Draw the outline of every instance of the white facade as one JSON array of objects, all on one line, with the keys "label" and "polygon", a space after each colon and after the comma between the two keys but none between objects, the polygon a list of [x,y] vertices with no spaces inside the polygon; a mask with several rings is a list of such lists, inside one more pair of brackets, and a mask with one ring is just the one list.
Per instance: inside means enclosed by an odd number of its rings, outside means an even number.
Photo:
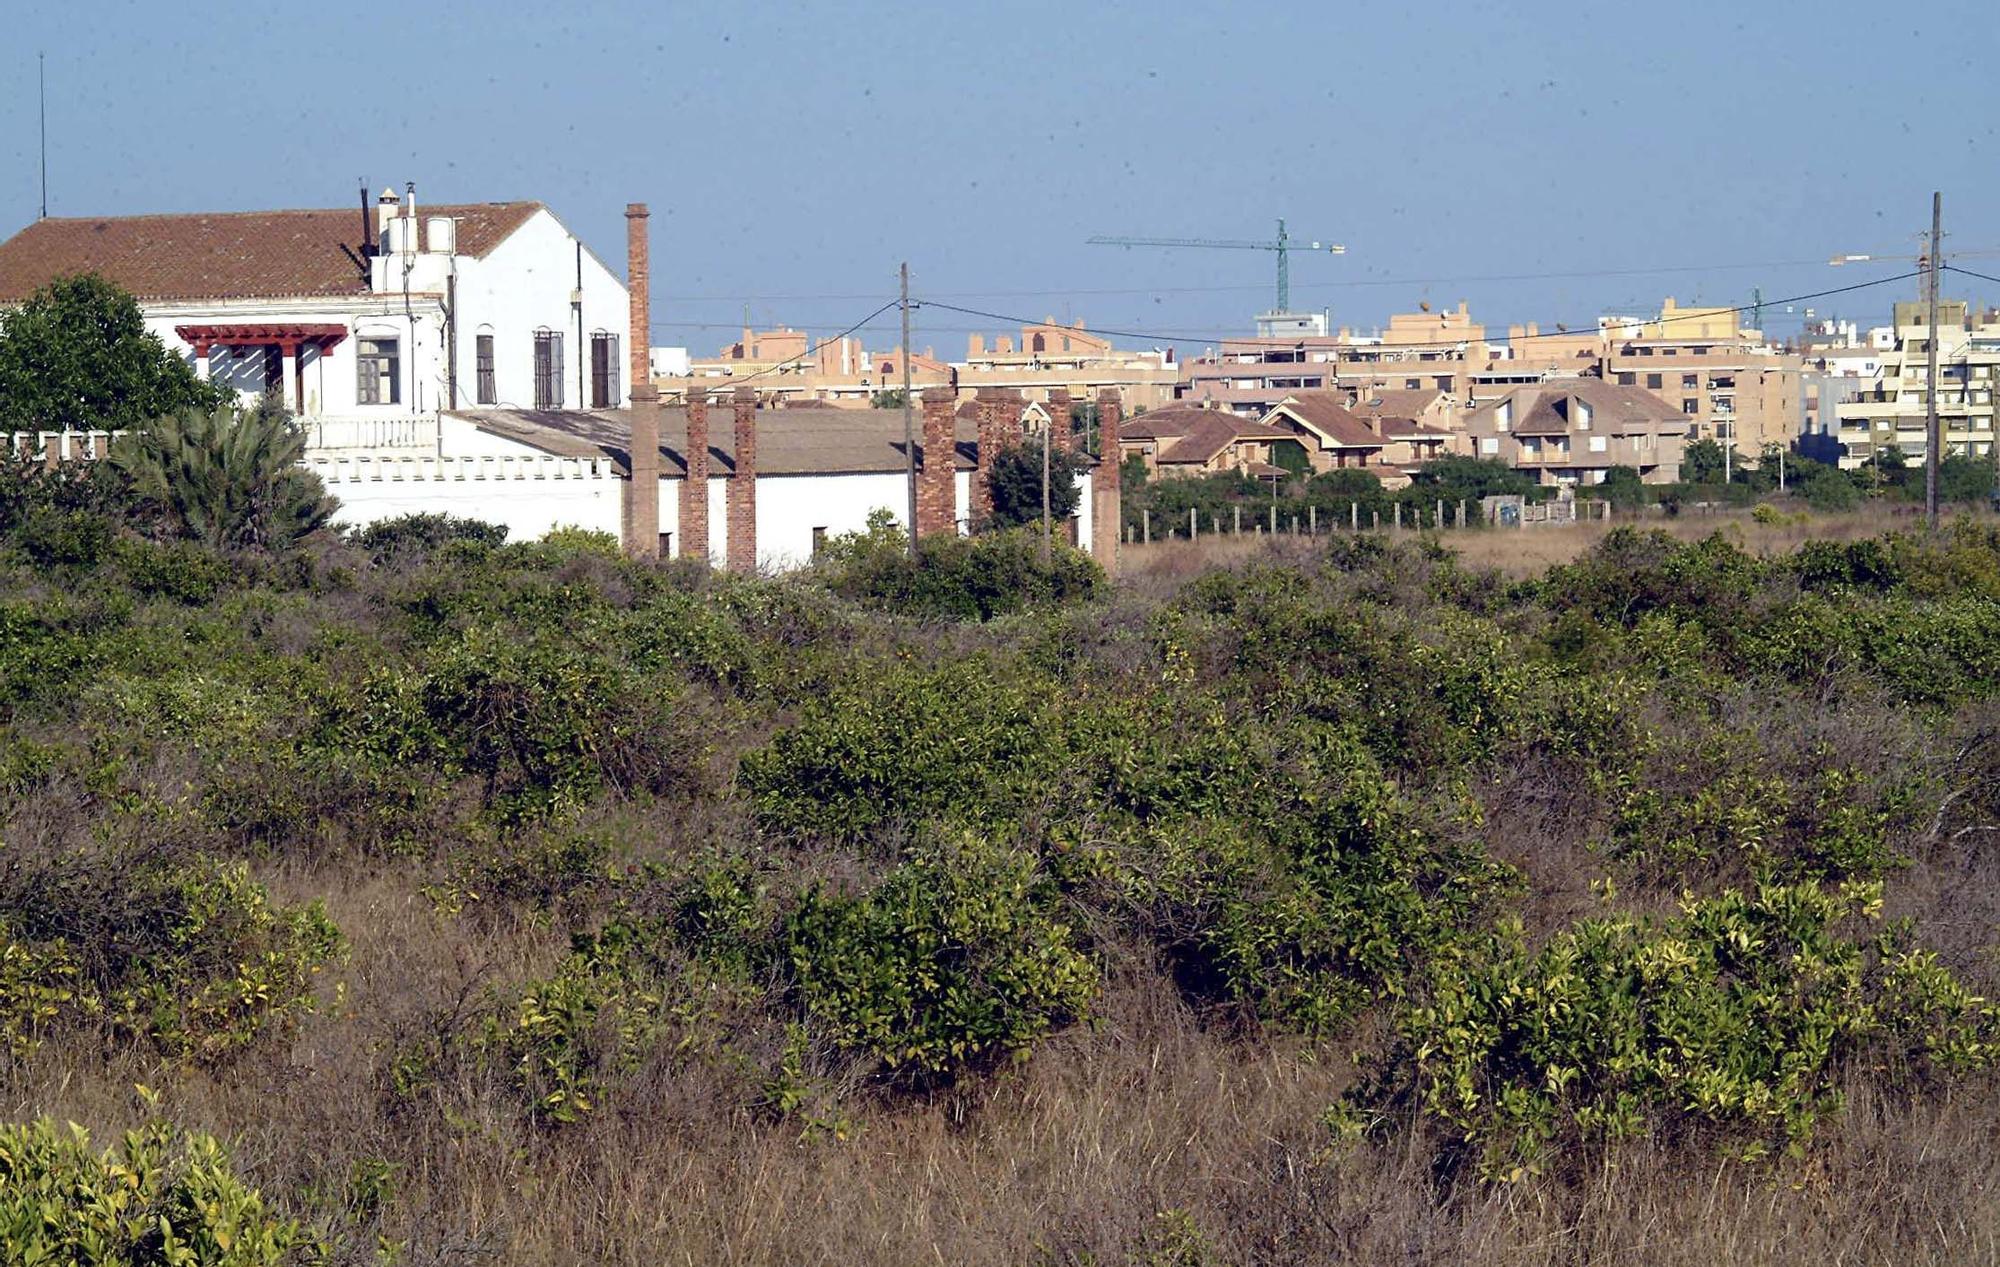
[{"label": "white facade", "polygon": [[[440,409],[491,404],[511,407],[618,408],[629,401],[628,302],[626,286],[545,208],[539,208],[482,256],[457,251],[453,221],[386,205],[375,208],[382,249],[370,262],[370,294],[307,298],[144,302],[146,326],[206,376],[229,383],[251,400],[272,386],[307,426],[316,450],[436,449],[435,423]],[[178,326],[337,326],[346,334],[324,351],[311,345],[281,359],[276,346],[214,347],[204,361]],[[537,335],[560,361],[555,400],[536,400]],[[610,398],[593,398],[592,347],[596,338],[607,339]],[[490,350],[491,378],[480,375],[482,346]],[[363,356],[383,353],[367,363],[373,391],[364,388]]]}]

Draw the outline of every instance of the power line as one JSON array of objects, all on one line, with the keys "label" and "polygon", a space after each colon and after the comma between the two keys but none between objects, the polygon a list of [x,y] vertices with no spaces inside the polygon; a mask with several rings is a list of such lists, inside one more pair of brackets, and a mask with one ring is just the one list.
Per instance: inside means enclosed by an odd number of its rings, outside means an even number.
[{"label": "power line", "polygon": [[[1763,307],[1786,305],[1848,293],[1906,280],[1919,275],[1918,270],[1831,289],[1764,301]],[[1044,324],[1031,318],[970,308],[932,300],[919,301],[918,307],[932,307],[1009,324],[1028,326]],[[1095,328],[1087,333],[1166,342],[1205,342],[1208,336],[1194,334]],[[1700,312],[1676,317],[1665,316],[1652,324],[1665,325],[1683,321],[1706,319],[1725,314],[1740,314],[1761,305],[1748,304],[1717,308],[1704,308]],[[1475,340],[1466,338],[1444,340],[1352,345],[1359,347],[1406,349],[1458,347]],[[1505,335],[1482,335],[1477,341],[1492,344],[1512,344],[1517,338],[1512,333]],[[1557,327],[1556,335],[1540,334],[1519,336],[1521,341],[1559,337],[1569,331],[1562,323],[1549,323]],[[1262,340],[1244,340],[1268,343],[1285,343],[1285,338]],[[1580,326],[1576,334],[1594,326]]]},{"label": "power line", "polygon": [[806,351],[776,363],[762,370],[738,377],[731,376],[734,382],[744,382],[780,371],[792,364],[802,361],[859,329],[898,304],[898,300],[891,300],[869,314],[838,333],[809,347]]},{"label": "power line", "polygon": [[1954,272],[1996,284],[2000,284],[2000,277],[1993,276],[1962,268],[1947,263],[1941,266],[1946,271]]}]

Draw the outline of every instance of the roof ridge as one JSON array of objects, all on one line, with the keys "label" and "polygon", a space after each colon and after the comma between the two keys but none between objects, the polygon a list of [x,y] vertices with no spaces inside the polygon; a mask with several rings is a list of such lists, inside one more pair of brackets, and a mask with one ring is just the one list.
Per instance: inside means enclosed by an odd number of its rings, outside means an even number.
[{"label": "roof ridge", "polygon": [[[178,219],[209,219],[282,215],[321,214],[352,214],[360,209],[358,204],[342,207],[290,207],[217,211],[148,212],[87,214],[81,215],[54,215],[46,217],[35,223],[56,222],[84,223],[109,220]],[[547,204],[537,199],[507,199],[502,200],[434,203],[417,205],[420,215],[425,209],[456,208],[503,208],[526,207],[545,208]]]}]

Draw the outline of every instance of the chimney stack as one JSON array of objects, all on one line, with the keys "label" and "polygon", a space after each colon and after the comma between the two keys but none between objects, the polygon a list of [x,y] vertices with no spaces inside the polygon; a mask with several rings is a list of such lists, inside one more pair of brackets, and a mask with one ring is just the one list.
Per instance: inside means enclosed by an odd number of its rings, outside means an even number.
[{"label": "chimney stack", "polygon": [[648,209],[644,203],[629,203],[626,210],[628,229],[628,340],[631,370],[630,407],[630,478],[627,485],[624,520],[626,553],[633,558],[658,558],[659,532],[659,398],[646,367],[650,324]]},{"label": "chimney stack", "polygon": [[957,452],[955,435],[957,395],[948,388],[931,388],[922,391],[922,468],[919,476],[916,531],[919,538],[938,534],[956,534],[957,518],[956,471]]},{"label": "chimney stack", "polygon": [[1071,422],[1072,405],[1068,389],[1057,387],[1048,391],[1047,407],[1050,417],[1050,442],[1055,453],[1067,454],[1072,451],[1074,444]]},{"label": "chimney stack", "polygon": [[710,524],[709,509],[710,447],[708,417],[708,397],[706,389],[689,386],[685,403],[686,437],[685,455],[686,475],[679,501],[680,557],[707,560],[709,553]]},{"label": "chimney stack", "polygon": [[991,482],[993,464],[1004,442],[1000,415],[1004,406],[999,388],[983,387],[976,390],[974,403],[977,422],[977,462],[973,475],[970,514],[976,529],[983,529],[992,517],[995,509]]},{"label": "chimney stack", "polygon": [[1118,434],[1122,416],[1122,400],[1116,388],[1100,389],[1098,400],[1099,450],[1098,465],[1092,470],[1092,555],[1108,576],[1116,576],[1122,521],[1120,483],[1121,465]]},{"label": "chimney stack", "polygon": [[734,391],[734,447],[735,471],[728,488],[727,517],[727,566],[730,571],[744,574],[755,573],[757,566],[756,500],[757,488],[757,401],[754,388],[740,384]]}]

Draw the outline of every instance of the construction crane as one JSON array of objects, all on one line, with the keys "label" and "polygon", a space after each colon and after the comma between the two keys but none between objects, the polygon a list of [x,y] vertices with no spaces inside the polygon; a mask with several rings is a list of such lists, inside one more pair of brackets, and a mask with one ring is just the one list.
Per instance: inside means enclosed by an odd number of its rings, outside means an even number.
[{"label": "construction crane", "polygon": [[1277,220],[1277,235],[1275,241],[1263,241],[1226,239],[1094,236],[1087,240],[1087,244],[1130,247],[1139,246],[1186,248],[1263,250],[1276,252],[1277,269],[1277,311],[1290,312],[1289,277],[1289,256],[1292,251],[1326,252],[1337,255],[1346,253],[1343,245],[1329,243],[1296,241],[1288,235],[1285,219]]}]

